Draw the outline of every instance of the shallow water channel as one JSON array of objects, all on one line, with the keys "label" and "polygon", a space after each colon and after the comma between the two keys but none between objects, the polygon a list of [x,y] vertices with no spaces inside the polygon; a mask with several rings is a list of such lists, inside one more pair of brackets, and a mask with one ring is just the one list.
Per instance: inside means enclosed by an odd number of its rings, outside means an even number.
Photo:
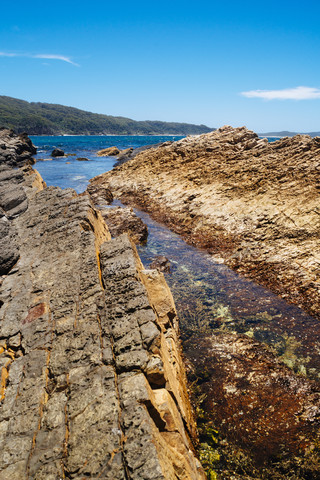
[{"label": "shallow water channel", "polygon": [[187,244],[182,238],[154,220],[147,213],[134,209],[138,216],[147,224],[149,232],[148,241],[145,246],[139,246],[138,250],[143,263],[147,268],[156,255],[164,255],[170,260],[171,272],[164,274],[174,296],[180,320],[182,337],[187,336],[193,331],[213,332],[222,331],[229,331],[243,334],[269,345],[277,356],[288,366],[298,373],[316,379],[320,379],[320,322],[297,307],[288,303],[267,289],[237,274],[224,265],[215,262],[209,254]]}]

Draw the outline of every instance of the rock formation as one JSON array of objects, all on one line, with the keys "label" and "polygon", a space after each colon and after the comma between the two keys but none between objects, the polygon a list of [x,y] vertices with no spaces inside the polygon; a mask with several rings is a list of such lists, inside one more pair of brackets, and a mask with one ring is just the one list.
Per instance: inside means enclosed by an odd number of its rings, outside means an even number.
[{"label": "rock formation", "polygon": [[142,244],[146,243],[148,236],[148,228],[144,223],[133,211],[131,207],[125,207],[116,206],[112,207],[106,208],[101,209],[102,215],[107,225],[109,230],[112,237],[116,237],[123,233],[128,233],[133,241],[137,244]]},{"label": "rock formation", "polygon": [[300,135],[270,143],[244,127],[235,129],[227,126],[207,134],[186,138],[174,143],[147,150],[115,169],[92,180],[92,186],[110,188],[115,196],[128,204],[138,206],[166,224],[193,244],[207,249],[214,255],[224,259],[227,265],[267,286],[292,302],[304,307],[313,315],[320,316],[320,244],[319,240],[320,222],[320,212],[318,202],[320,183],[320,138]]},{"label": "rock formation", "polygon": [[116,166],[120,165],[132,159],[136,156],[142,152],[150,149],[159,147],[160,146],[169,145],[173,142],[171,141],[167,141],[167,142],[159,144],[152,144],[136,148],[131,148],[124,150],[120,151],[118,155],[117,156]]},{"label": "rock formation", "polygon": [[113,197],[112,193],[109,189],[101,187],[98,188],[93,185],[91,185],[86,189],[89,194],[95,206],[102,205],[110,205],[113,201]]},{"label": "rock formation", "polygon": [[0,237],[10,239],[10,249],[3,254],[0,291],[0,476],[1,480],[54,480],[65,478],[79,480],[85,478],[112,480],[193,480],[206,478],[193,452],[192,441],[195,429],[187,393],[184,368],[181,360],[177,320],[173,300],[162,273],[144,270],[133,244],[125,234],[112,240],[100,213],[93,206],[88,195],[78,195],[71,189],[45,188],[40,176],[27,165],[32,151],[25,142],[9,133],[1,132],[5,155],[0,157],[1,218]]},{"label": "rock formation", "polygon": [[109,147],[105,149],[100,150],[97,152],[97,156],[115,156],[119,154],[120,152],[120,151],[117,147],[113,146],[114,147]]}]

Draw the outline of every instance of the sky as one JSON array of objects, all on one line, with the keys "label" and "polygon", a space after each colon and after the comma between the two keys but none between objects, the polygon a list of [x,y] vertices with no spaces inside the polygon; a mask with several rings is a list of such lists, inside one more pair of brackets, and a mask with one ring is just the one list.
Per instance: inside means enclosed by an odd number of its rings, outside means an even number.
[{"label": "sky", "polygon": [[287,130],[301,132],[320,131],[320,1],[222,1],[179,1],[110,1],[57,0],[53,2],[17,0],[13,3],[5,2],[1,6],[0,41],[0,94],[35,102],[57,103],[99,113],[132,118],[136,120],[156,120],[194,123],[217,127],[224,125],[245,126],[258,132]]}]

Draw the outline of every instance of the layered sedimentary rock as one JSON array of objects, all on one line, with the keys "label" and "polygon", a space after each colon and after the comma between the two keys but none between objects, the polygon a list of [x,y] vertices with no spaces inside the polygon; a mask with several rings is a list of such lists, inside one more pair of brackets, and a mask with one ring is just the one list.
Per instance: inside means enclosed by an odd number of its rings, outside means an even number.
[{"label": "layered sedimentary rock", "polygon": [[115,206],[114,207],[106,208],[101,209],[101,212],[110,232],[112,237],[116,237],[123,233],[128,233],[132,239],[136,244],[142,244],[146,243],[148,235],[148,228],[140,218],[133,212],[132,208]]},{"label": "layered sedimentary rock", "polygon": [[[6,274],[19,258],[19,246],[16,241],[16,230],[13,224],[13,218],[18,216],[28,208],[28,201],[26,191],[34,188],[41,189],[43,185],[41,178],[30,166],[33,162],[31,156],[36,150],[27,136],[23,135],[16,136],[11,130],[0,129],[0,275]],[[16,167],[23,167],[20,170]]]},{"label": "layered sedimentary rock", "polygon": [[[177,319],[171,295],[162,275],[156,271],[144,271],[134,246],[126,235],[112,240],[100,213],[94,208],[88,195],[78,196],[72,189],[45,188],[38,175],[27,166],[15,171],[7,166],[20,166],[29,161],[31,152],[20,162],[18,153],[13,151],[11,157],[1,158],[1,185],[6,193],[11,184],[11,200],[1,206],[5,227],[0,230],[14,239],[14,250],[8,253],[5,267],[2,272],[0,291],[0,476],[1,480],[35,480],[80,479],[84,478],[118,480],[202,479],[204,475],[201,466],[193,454],[192,441],[195,429],[187,393],[184,369],[180,354]],[[10,223],[9,234],[5,228]]]},{"label": "layered sedimentary rock", "polygon": [[188,137],[170,145],[165,145],[142,152],[133,159],[109,172],[92,179],[94,187],[110,188],[115,196],[124,202],[144,209],[179,233],[183,234],[192,244],[206,248],[228,265],[268,286],[291,301],[306,308],[311,314],[320,316],[320,244],[319,240],[320,222],[320,212],[318,203],[320,184],[320,138],[300,135],[270,143],[244,127],[233,128],[226,126],[214,132],[194,137]]}]

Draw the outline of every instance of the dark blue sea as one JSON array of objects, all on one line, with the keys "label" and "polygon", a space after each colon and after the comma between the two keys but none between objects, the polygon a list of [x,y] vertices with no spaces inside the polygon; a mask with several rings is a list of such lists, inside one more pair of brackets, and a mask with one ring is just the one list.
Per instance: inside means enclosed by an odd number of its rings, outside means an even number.
[{"label": "dark blue sea", "polygon": [[[97,152],[102,149],[115,146],[121,150],[131,147],[136,148],[147,145],[161,143],[171,140],[175,141],[185,137],[182,136],[30,136],[31,140],[38,149],[35,158],[37,161],[36,168],[40,173],[47,184],[66,188],[70,187],[75,189],[78,193],[82,193],[86,188],[90,178],[112,169],[116,159],[112,157],[98,157]],[[52,159],[51,153],[54,148],[61,148],[70,157],[66,157]],[[85,157],[90,161],[77,161],[78,157]]]}]

